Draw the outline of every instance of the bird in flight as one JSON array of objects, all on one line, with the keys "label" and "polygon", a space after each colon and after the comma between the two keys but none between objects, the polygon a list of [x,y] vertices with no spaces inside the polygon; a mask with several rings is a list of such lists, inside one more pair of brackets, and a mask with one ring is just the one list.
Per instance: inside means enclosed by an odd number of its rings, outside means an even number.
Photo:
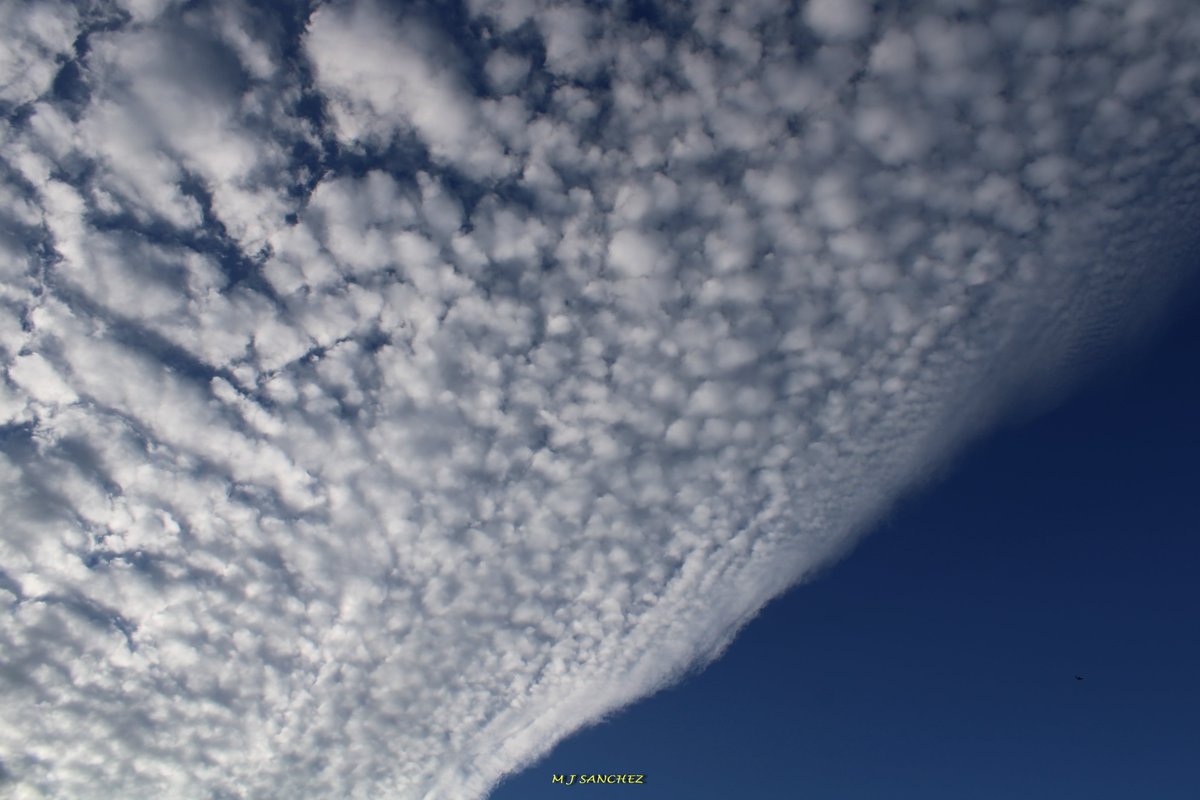
[{"label": "bird in flight", "polygon": [[1083,677],[1079,675],[1076,675],[1074,676],[1076,681],[1083,681],[1084,679]]}]

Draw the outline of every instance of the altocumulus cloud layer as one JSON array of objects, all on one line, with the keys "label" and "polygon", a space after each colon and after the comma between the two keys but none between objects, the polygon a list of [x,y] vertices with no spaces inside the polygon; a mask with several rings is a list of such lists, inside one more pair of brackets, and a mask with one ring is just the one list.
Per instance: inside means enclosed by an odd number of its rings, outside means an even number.
[{"label": "altocumulus cloud layer", "polygon": [[885,504],[1015,399],[1054,382],[1151,308],[1183,273],[1194,244],[1200,173],[1200,9],[1191,0],[647,3],[586,4],[477,0],[458,4],[175,2],[168,0],[0,3],[0,504],[0,782],[12,798],[474,798],[569,732],[714,656],[765,601],[835,555]]}]

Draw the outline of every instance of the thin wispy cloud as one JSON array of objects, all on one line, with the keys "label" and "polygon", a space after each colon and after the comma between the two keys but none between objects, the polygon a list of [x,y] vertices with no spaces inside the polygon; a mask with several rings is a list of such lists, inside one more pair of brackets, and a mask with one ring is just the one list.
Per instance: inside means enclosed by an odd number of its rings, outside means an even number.
[{"label": "thin wispy cloud", "polygon": [[715,656],[767,600],[840,554],[878,513],[1013,403],[1061,384],[1162,302],[1194,258],[1200,114],[1200,13],[1189,0],[1037,2],[583,4],[470,0],[465,5],[324,3],[17,2],[0,5],[0,367],[0,783],[13,797],[474,798],[569,734]]}]

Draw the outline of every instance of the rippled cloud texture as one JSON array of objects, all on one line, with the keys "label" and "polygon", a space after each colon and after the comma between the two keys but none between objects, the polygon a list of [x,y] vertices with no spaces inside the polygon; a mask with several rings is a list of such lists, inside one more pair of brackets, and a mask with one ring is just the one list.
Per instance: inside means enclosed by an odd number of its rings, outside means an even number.
[{"label": "rippled cloud texture", "polygon": [[613,3],[469,0],[464,4],[178,2],[7,2],[0,12],[0,605],[0,782],[14,798],[475,798],[568,733],[713,657],[763,603],[841,551],[872,517],[1015,399],[1054,384],[1151,309],[1182,275],[1195,245],[1200,172],[1200,10],[1192,0]]}]

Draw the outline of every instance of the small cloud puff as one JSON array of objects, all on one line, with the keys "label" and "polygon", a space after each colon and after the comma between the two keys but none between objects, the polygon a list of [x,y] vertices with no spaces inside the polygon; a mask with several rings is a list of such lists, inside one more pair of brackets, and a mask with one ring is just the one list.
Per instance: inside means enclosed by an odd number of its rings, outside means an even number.
[{"label": "small cloud puff", "polygon": [[862,37],[871,29],[872,5],[866,0],[807,0],[804,7],[803,16],[805,23],[821,37],[831,41],[847,41]]}]

